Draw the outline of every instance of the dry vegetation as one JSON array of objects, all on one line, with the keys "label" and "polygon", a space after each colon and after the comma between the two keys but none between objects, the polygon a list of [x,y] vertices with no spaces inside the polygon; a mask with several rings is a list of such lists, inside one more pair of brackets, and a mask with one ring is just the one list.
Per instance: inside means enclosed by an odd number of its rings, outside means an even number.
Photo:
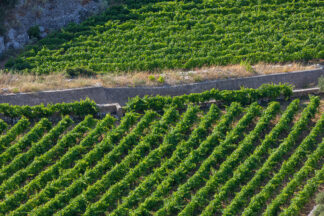
[{"label": "dry vegetation", "polygon": [[35,92],[33,91],[51,90],[73,88],[92,86],[117,87],[151,86],[170,85],[182,84],[199,82],[209,80],[245,77],[268,74],[281,73],[304,70],[307,70],[317,68],[317,65],[304,65],[296,63],[282,65],[260,64],[262,63],[252,66],[243,64],[239,65],[222,66],[218,66],[206,68],[201,68],[190,71],[162,71],[164,72],[159,74],[157,73],[141,72],[134,74],[121,74],[116,75],[112,74],[100,75],[91,78],[81,77],[73,79],[68,78],[63,74],[39,75],[26,75],[6,73],[0,71],[0,93]]}]

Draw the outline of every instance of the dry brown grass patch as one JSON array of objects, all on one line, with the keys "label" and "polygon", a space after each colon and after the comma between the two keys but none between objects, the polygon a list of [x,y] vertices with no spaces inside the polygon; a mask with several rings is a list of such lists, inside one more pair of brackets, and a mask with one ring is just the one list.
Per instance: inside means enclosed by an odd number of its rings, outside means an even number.
[{"label": "dry brown grass patch", "polygon": [[34,92],[35,91],[53,90],[91,86],[118,87],[158,86],[165,85],[172,85],[185,84],[211,80],[245,77],[268,74],[281,73],[303,70],[308,70],[317,68],[317,65],[304,65],[296,63],[281,65],[276,64],[276,65],[261,63],[253,66],[240,65],[218,66],[202,68],[198,68],[190,71],[172,70],[167,70],[160,73],[141,72],[133,73],[96,75],[96,77],[88,78],[81,77],[73,79],[69,79],[62,74],[40,75],[31,75],[7,74],[0,71],[0,93]]}]

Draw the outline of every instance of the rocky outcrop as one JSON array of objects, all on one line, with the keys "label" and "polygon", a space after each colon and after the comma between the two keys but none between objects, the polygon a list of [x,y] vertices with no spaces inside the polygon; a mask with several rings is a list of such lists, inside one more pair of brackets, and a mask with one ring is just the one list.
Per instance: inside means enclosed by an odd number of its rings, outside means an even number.
[{"label": "rocky outcrop", "polygon": [[4,37],[1,37],[0,35],[0,54],[4,52],[5,50]]},{"label": "rocky outcrop", "polygon": [[25,45],[32,42],[32,41],[27,32],[31,27],[38,26],[40,31],[40,37],[45,37],[50,32],[63,27],[72,22],[79,23],[91,15],[98,13],[108,7],[108,0],[31,0],[19,0],[14,8],[11,9],[6,12],[6,16],[4,22],[4,26],[6,30],[5,35],[0,35],[0,55],[8,49],[20,49]]}]

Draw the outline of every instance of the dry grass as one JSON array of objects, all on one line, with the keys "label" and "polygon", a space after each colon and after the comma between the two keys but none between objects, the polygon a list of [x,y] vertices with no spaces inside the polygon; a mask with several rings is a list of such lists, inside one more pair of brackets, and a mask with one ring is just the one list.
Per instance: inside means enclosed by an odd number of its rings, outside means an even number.
[{"label": "dry grass", "polygon": [[280,73],[313,69],[318,67],[315,65],[304,65],[296,63],[281,65],[261,64],[263,63],[252,66],[244,65],[218,66],[206,68],[201,68],[190,71],[173,71],[169,70],[159,74],[146,72],[140,72],[132,74],[125,74],[113,75],[115,74],[98,75],[92,78],[87,78],[81,77],[74,79],[68,79],[62,74],[40,75],[41,76],[33,75],[6,74],[0,72],[0,93],[34,92],[37,91],[62,89],[83,87],[90,86],[120,87],[154,86],[184,84],[211,80],[244,77],[268,74]]}]

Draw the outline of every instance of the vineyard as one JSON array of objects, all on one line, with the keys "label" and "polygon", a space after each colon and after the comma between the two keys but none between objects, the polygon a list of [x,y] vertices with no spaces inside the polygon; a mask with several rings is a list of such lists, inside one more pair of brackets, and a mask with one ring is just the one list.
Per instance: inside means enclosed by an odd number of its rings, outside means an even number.
[{"label": "vineyard", "polygon": [[132,99],[127,105],[125,116],[118,120],[109,114],[103,117],[98,117],[95,104],[89,100],[67,104],[32,107],[23,107],[0,104],[0,115],[17,119],[12,125],[0,118],[0,215],[115,215],[249,215],[298,215],[310,201],[318,189],[324,182],[324,127],[323,100],[318,96],[312,96],[307,99],[291,99],[291,87],[283,85],[267,85],[256,89],[244,89],[233,91],[223,91],[213,90],[202,93],[173,97],[149,97]]},{"label": "vineyard", "polygon": [[112,7],[102,14],[91,18],[80,24],[71,24],[60,31],[55,32],[33,45],[29,45],[20,56],[7,62],[6,68],[39,74],[45,74],[68,70],[85,71],[85,73],[112,73],[135,71],[152,71],[168,69],[188,69],[212,65],[245,64],[253,64],[259,62],[276,63],[296,61],[306,62],[310,60],[324,58],[323,35],[323,20],[324,6],[323,1],[315,0],[270,0],[266,1],[258,0],[228,0],[224,1],[208,0],[198,0],[170,1],[166,0],[152,1],[133,1],[125,0],[122,4]]}]

